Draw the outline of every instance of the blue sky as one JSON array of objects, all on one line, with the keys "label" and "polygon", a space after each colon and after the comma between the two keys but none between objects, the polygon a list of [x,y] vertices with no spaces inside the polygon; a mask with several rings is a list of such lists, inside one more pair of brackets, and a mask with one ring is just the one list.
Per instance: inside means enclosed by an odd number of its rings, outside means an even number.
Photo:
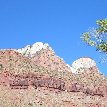
[{"label": "blue sky", "polygon": [[79,58],[84,56],[88,56],[94,59],[97,63],[97,65],[101,72],[105,74],[107,77],[107,63],[99,63],[100,59],[100,56],[104,54],[102,54],[97,52],[96,51],[94,47],[87,46],[81,41],[80,37],[81,33],[85,32],[86,31],[91,27],[96,26],[96,20],[106,18],[107,12],[107,0],[0,0],[0,48],[21,48],[27,45],[28,44],[32,44],[40,41],[44,43],[49,43],[50,46],[55,50],[56,54],[64,59],[68,64],[72,64],[73,61]]}]

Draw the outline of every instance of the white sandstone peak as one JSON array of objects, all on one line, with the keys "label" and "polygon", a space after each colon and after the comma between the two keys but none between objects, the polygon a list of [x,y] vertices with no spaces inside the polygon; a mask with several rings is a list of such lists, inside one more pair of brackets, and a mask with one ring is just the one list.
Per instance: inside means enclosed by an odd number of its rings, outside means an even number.
[{"label": "white sandstone peak", "polygon": [[72,72],[74,73],[78,73],[78,69],[81,69],[81,71],[79,72],[83,72],[84,70],[83,71],[82,68],[87,69],[93,67],[97,66],[96,65],[96,62],[92,59],[88,57],[82,57],[84,58],[80,58],[73,62],[71,68]]},{"label": "white sandstone peak", "polygon": [[37,52],[42,50],[43,49],[47,50],[45,49],[51,49],[51,48],[47,43],[43,44],[42,42],[37,42],[32,45],[28,45],[25,47],[24,48],[15,50],[16,51],[22,54],[23,55],[33,57]]}]

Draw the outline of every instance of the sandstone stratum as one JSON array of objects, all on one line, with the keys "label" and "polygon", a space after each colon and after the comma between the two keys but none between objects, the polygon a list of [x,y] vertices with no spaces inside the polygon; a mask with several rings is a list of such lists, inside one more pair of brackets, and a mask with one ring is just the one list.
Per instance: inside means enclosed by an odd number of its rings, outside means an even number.
[{"label": "sandstone stratum", "polygon": [[43,44],[42,42],[38,42],[32,45],[28,45],[25,47],[21,49],[1,49],[0,52],[0,107],[107,107],[107,78],[101,73],[96,65],[96,62],[92,59],[88,57],[82,57],[73,62],[72,65],[70,65],[66,64],[64,60],[56,55],[54,51],[48,44]]}]

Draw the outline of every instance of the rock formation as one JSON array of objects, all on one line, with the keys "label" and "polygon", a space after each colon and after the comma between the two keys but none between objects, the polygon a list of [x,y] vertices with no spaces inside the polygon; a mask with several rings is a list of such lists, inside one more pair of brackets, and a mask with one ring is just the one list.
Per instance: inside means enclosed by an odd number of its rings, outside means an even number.
[{"label": "rock formation", "polygon": [[50,49],[51,51],[51,47],[47,44],[48,43],[44,44],[41,42],[36,42],[36,43],[32,45],[28,45],[25,47],[21,49],[17,49],[17,51],[15,48],[15,52],[16,51],[22,54],[23,55],[28,56],[26,57],[31,57],[35,56],[36,53],[42,50],[45,50]]},{"label": "rock formation", "polygon": [[83,57],[73,62],[72,66],[71,66],[67,64],[59,57],[58,57],[49,45],[38,42],[31,46],[29,45],[24,48],[20,49],[8,49],[0,50],[0,107],[107,107],[107,79],[104,75],[100,73],[97,66],[96,65],[95,61],[88,57]]},{"label": "rock formation", "polygon": [[[87,69],[95,67],[97,68],[96,65],[95,61],[88,57],[85,57],[81,58],[77,59],[79,60],[74,61],[72,65],[72,69],[73,73],[85,72],[83,71],[86,69]],[[94,70],[94,72],[95,72],[95,71]]]}]

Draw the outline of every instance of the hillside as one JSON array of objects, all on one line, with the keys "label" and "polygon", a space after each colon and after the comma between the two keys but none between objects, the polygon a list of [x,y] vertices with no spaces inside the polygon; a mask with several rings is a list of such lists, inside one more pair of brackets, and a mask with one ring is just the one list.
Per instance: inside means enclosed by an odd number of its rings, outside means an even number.
[{"label": "hillside", "polygon": [[67,64],[66,63],[62,58],[58,57],[52,49],[48,44],[44,44],[40,42],[38,42],[32,45],[29,45],[21,49],[1,49],[0,52],[0,107],[107,107],[107,79],[99,70],[94,60],[88,57],[82,57],[73,62],[71,66]]}]

